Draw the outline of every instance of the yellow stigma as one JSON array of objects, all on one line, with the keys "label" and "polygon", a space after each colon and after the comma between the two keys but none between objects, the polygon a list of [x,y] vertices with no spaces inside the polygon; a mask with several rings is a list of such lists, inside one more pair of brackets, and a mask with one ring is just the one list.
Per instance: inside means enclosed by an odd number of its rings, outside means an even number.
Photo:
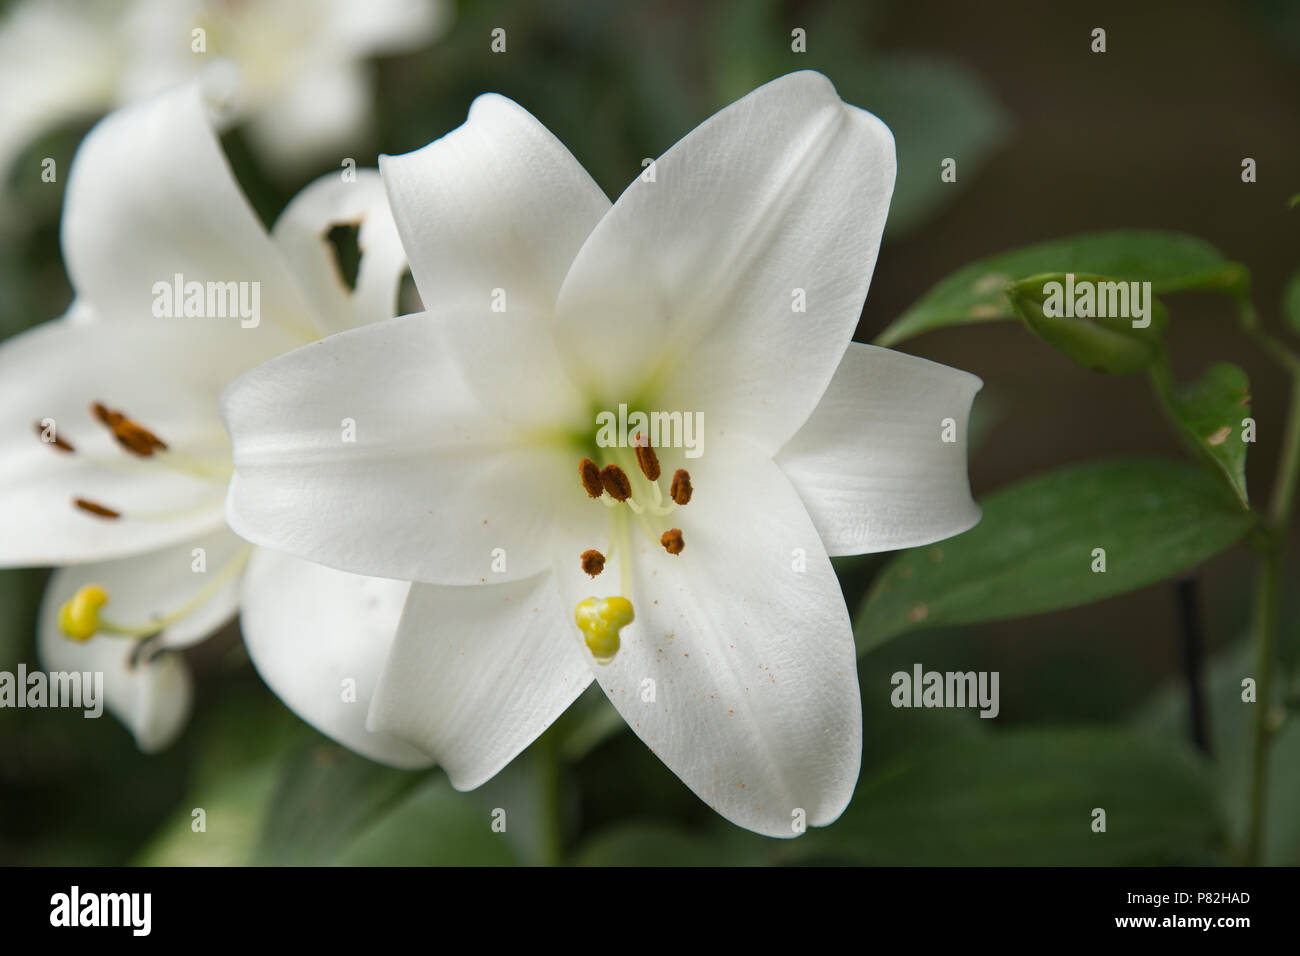
[{"label": "yellow stigma", "polygon": [[67,601],[60,608],[58,622],[60,630],[69,638],[84,643],[100,629],[99,609],[108,602],[109,596],[105,589],[97,585],[88,585],[82,587]]},{"label": "yellow stigma", "polygon": [[616,655],[620,646],[619,630],[634,620],[633,606],[629,600],[619,595],[608,598],[591,597],[580,602],[575,609],[575,621],[584,635],[585,643],[595,658],[602,663],[606,663]]}]

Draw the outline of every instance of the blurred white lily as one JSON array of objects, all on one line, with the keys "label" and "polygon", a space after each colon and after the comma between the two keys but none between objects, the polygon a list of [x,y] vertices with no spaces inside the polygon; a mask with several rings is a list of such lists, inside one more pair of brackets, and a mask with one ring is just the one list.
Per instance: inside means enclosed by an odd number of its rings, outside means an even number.
[{"label": "blurred white lily", "polygon": [[[978,378],[885,349],[850,343],[872,272],[896,174],[892,134],[875,116],[843,103],[823,75],[799,72],[768,84],[714,116],[669,150],[612,205],[549,131],[515,103],[494,94],[476,99],[465,125],[419,151],[381,159],[381,172],[427,313],[370,325],[287,354],[241,377],[223,399],[236,464],[226,511],[232,527],[247,539],[347,570],[415,581],[371,707],[370,724],[435,756],[461,790],[491,779],[595,679],[638,735],[699,797],[735,824],[778,837],[834,821],[850,800],[861,761],[861,711],[851,624],[829,557],[929,543],[967,529],[979,519],[965,476],[965,425]],[[675,447],[601,447],[594,415],[629,410],[703,413],[707,443],[698,459]],[[309,668],[313,641],[303,633],[284,667]],[[335,423],[343,416],[357,421],[357,443],[340,443]],[[941,440],[949,417],[959,440]]]},{"label": "blurred white lily", "polygon": [[373,99],[372,55],[404,52],[430,43],[448,26],[451,10],[445,0],[244,0],[19,0],[0,22],[0,85],[5,101],[0,117],[0,175],[8,173],[19,152],[39,134],[61,123],[98,114],[188,81],[217,59],[228,59],[239,71],[239,89],[232,106],[236,118],[250,120],[249,137],[274,165],[289,167],[352,143],[364,130]]},{"label": "blurred white lily", "polygon": [[[364,730],[366,702],[379,674],[362,652],[368,642],[391,644],[406,585],[346,575],[282,555],[257,552],[227,529],[222,512],[231,454],[219,415],[218,394],[235,376],[277,354],[336,331],[392,315],[405,260],[376,170],[330,175],[309,186],[285,209],[269,235],[231,175],[197,82],[112,113],[89,132],[71,167],[64,207],[61,243],[76,299],[68,314],[0,343],[0,566],[56,565],[40,615],[39,654],[49,670],[104,671],[106,704],[131,730],[144,751],[165,747],[181,731],[191,706],[190,674],[176,650],[198,642],[231,618],[243,600],[243,626],[256,664],[269,634],[282,627],[310,632],[335,693],[309,693],[297,711],[327,724],[348,745],[381,760],[408,766],[428,762],[414,747]],[[259,321],[249,325],[238,316],[159,316],[160,292],[180,277],[203,288],[247,285],[258,290]],[[360,265],[354,290],[343,281],[325,234],[336,224],[359,224]],[[282,691],[292,701],[303,693],[291,683]]]}]

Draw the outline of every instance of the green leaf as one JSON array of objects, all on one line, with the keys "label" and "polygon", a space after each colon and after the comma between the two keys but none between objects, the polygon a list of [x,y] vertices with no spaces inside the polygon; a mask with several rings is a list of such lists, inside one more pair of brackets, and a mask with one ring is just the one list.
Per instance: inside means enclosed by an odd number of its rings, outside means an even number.
[{"label": "green leaf", "polygon": [[[1193,567],[1231,545],[1245,534],[1254,519],[1235,504],[1213,475],[1189,463],[1153,459],[1116,459],[1071,466],[1022,481],[984,500],[982,521],[968,532],[944,542],[902,552],[878,575],[858,614],[855,630],[859,653],[915,628],[1003,619],[1086,604],[1150,584]],[[1095,548],[1105,549],[1106,571],[1093,572]]]},{"label": "green leaf", "polygon": [[510,866],[517,862],[505,835],[493,831],[491,814],[475,804],[467,795],[455,791],[447,779],[440,774],[429,776],[388,812],[357,834],[334,860],[341,865],[389,866],[445,865],[450,866]]},{"label": "green leaf", "polygon": [[874,340],[877,345],[890,346],[909,338],[944,327],[1013,318],[1014,313],[1004,290],[1010,284],[1041,273],[1085,273],[1108,276],[1118,280],[1151,281],[1153,294],[1198,289],[1236,289],[1247,275],[1244,268],[1225,259],[1213,246],[1198,238],[1173,232],[1119,231],[1082,235],[1024,247],[969,264],[938,283]]},{"label": "green leaf", "polygon": [[730,845],[717,833],[694,834],[662,824],[636,823],[614,828],[600,834],[585,845],[576,856],[574,865],[594,867],[642,866],[663,867],[671,866],[696,867],[729,865],[748,861],[736,858]]},{"label": "green leaf", "polygon": [[384,814],[399,804],[422,779],[422,774],[385,767],[354,754],[330,742],[320,739],[294,753],[284,766],[266,816],[257,863],[273,865],[314,865],[331,862],[359,835],[376,824]]},{"label": "green leaf", "polygon": [[1245,470],[1247,445],[1242,439],[1243,419],[1251,415],[1249,385],[1246,373],[1239,367],[1230,363],[1216,363],[1210,367],[1200,379],[1171,393],[1161,387],[1158,391],[1185,438],[1195,451],[1222,474],[1244,509],[1249,507]]},{"label": "green leaf", "polygon": [[611,737],[627,729],[627,723],[619,712],[610,702],[598,685],[593,683],[561,716],[557,722],[560,740],[561,756],[566,763],[574,763],[581,760]]},{"label": "green leaf", "polygon": [[[1093,865],[1204,863],[1213,861],[1223,833],[1205,767],[1187,749],[1167,740],[1151,741],[1137,734],[1107,729],[1079,728],[986,733],[977,740],[954,741],[912,752],[862,777],[846,814],[828,828],[810,830],[781,853],[782,862],[841,861],[887,865]],[[1106,832],[1093,832],[1094,809],[1105,810]]]},{"label": "green leaf", "polygon": [[[272,800],[281,763],[302,744],[309,731],[263,688],[255,687],[252,691],[226,692],[212,710],[200,711],[193,727],[195,760],[184,794],[135,856],[135,865],[162,866],[219,866],[248,865],[256,856],[263,820]],[[202,810],[202,829],[194,829],[200,818],[193,811]]]},{"label": "green leaf", "polygon": [[0,607],[5,611],[0,616],[0,670],[14,671],[19,662],[29,660],[29,653],[33,646],[37,615],[45,576],[44,572],[31,569],[0,569]]},{"label": "green leaf", "polygon": [[1284,315],[1290,327],[1296,334],[1300,334],[1300,270],[1290,278],[1283,295],[1283,303]]},{"label": "green leaf", "polygon": [[[220,774],[207,775],[201,784],[190,789],[181,805],[172,812],[137,855],[134,865],[153,866],[246,866],[255,855],[263,814],[273,792],[277,767],[268,754],[255,761],[227,767]],[[202,810],[203,830],[195,831],[198,820],[194,810]]]},{"label": "green leaf", "polygon": [[[510,865],[517,862],[510,838],[493,830],[492,806],[455,791],[442,773],[397,770],[373,762],[318,737],[311,745],[299,749],[285,762],[265,819],[257,863],[275,865]],[[519,825],[518,815],[507,821]]]}]

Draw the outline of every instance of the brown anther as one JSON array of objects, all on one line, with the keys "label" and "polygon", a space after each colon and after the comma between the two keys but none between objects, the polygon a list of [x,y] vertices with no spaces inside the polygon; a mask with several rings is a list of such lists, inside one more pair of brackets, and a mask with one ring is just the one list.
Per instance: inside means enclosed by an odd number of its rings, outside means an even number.
[{"label": "brown anther", "polygon": [[661,537],[661,543],[667,552],[674,555],[681,553],[684,548],[684,541],[681,529],[673,528],[663,533]]},{"label": "brown anther", "polygon": [[150,457],[154,451],[154,445],[149,434],[138,429],[129,422],[123,421],[113,430],[114,436],[120,445],[132,453],[141,457]]},{"label": "brown anther", "polygon": [[626,473],[617,465],[611,464],[605,466],[600,473],[604,490],[609,493],[611,497],[620,502],[625,501],[631,497],[631,485]]},{"label": "brown anther", "polygon": [[651,481],[657,481],[661,473],[660,464],[655,450],[639,431],[633,439],[633,446],[638,466],[645,477]]},{"label": "brown anther", "polygon": [[74,501],[75,506],[85,511],[98,516],[112,519],[116,519],[121,516],[119,512],[83,498],[76,498]]},{"label": "brown anther", "polygon": [[589,549],[580,555],[582,569],[585,573],[594,578],[602,572],[605,562],[605,558],[601,552],[593,549]]},{"label": "brown anther", "polygon": [[115,429],[123,419],[122,415],[109,409],[101,403],[97,401],[91,404],[92,413],[98,421],[111,429]]},{"label": "brown anther", "polygon": [[64,452],[71,453],[75,451],[74,447],[69,443],[61,438],[55,432],[48,441],[46,438],[46,429],[42,426],[41,422],[36,422],[34,427],[38,436],[43,442],[52,446]]},{"label": "brown anther", "polygon": [[601,478],[600,468],[589,458],[584,457],[580,462],[579,471],[583,486],[590,498],[600,498],[604,488]]},{"label": "brown anther", "polygon": [[151,431],[129,420],[124,420],[115,432],[115,436],[118,441],[137,453],[147,457],[157,450],[167,451],[167,445]]},{"label": "brown anther", "polygon": [[167,445],[153,433],[121,413],[108,408],[98,401],[91,404],[91,410],[96,419],[109,428],[120,445],[132,453],[142,457],[150,457],[155,450],[167,450]]},{"label": "brown anther", "polygon": [[683,469],[677,469],[674,474],[670,488],[670,496],[676,504],[684,506],[691,500],[693,490],[689,473]]}]

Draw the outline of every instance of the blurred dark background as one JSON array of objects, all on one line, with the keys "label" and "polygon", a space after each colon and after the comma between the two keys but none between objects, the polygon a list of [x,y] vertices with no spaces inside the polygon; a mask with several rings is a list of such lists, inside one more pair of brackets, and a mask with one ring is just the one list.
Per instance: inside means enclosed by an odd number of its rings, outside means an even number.
[{"label": "blurred dark background", "polygon": [[[880,114],[896,132],[900,190],[856,338],[867,342],[934,283],[975,258],[1053,237],[1122,227],[1179,230],[1203,237],[1252,270],[1263,320],[1276,323],[1283,284],[1300,263],[1300,213],[1284,206],[1300,184],[1300,2],[935,3],[723,2],[610,3],[555,0],[547,3],[463,3],[451,33],[427,52],[380,61],[375,135],[352,152],[360,165],[423,145],[461,123],[474,95],[495,90],[518,100],[556,133],[613,198],[655,156],[712,113],[765,80],[801,67],[824,71],[847,101]],[[111,862],[178,859],[155,830],[200,783],[217,778],[257,831],[256,805],[279,784],[252,768],[281,736],[301,744],[306,733],[277,706],[246,662],[233,629],[193,652],[200,679],[195,722],[179,745],[161,757],[141,758],[120,725],[56,713],[0,712],[0,862]],[[900,639],[864,661],[863,678],[920,660],[927,668],[1000,670],[1003,726],[1123,720],[1179,674],[1179,650],[1173,586],[1167,583],[1081,609]],[[902,344],[904,350],[969,370],[984,378],[970,468],[976,498],[1020,478],[1069,462],[1118,454],[1182,455],[1141,377],[1111,378],[1083,370],[1012,323],[940,331]],[[1217,358],[1236,362],[1249,372],[1259,436],[1247,465],[1253,498],[1269,490],[1287,385],[1282,374],[1234,330],[1227,301],[1212,296],[1172,296],[1170,342],[1176,371],[1186,379]],[[574,765],[571,830],[576,841],[626,816],[703,822],[709,813],[629,734],[619,733]],[[19,214],[0,244],[0,335],[61,314],[71,297],[57,246],[59,191],[17,173],[10,178]],[[1244,633],[1250,562],[1240,547],[1196,571],[1210,648],[1233,645]],[[30,633],[42,572],[0,574],[0,668],[35,659]],[[308,178],[338,168],[333,159],[292,183],[274,178],[235,130],[224,138],[238,177],[268,223]],[[85,125],[53,132],[34,145],[23,162],[51,154],[65,166]],[[845,595],[854,610],[882,557],[844,564]],[[870,713],[866,764],[897,715]],[[489,32],[499,25],[508,29],[508,53],[489,53]],[[807,54],[790,52],[790,30],[807,30]],[[940,162],[957,159],[957,183],[940,183]],[[1240,181],[1244,157],[1257,160],[1258,182]],[[1107,52],[1091,53],[1091,31],[1106,29]],[[1294,605],[1283,618],[1288,636],[1297,633]]]}]

